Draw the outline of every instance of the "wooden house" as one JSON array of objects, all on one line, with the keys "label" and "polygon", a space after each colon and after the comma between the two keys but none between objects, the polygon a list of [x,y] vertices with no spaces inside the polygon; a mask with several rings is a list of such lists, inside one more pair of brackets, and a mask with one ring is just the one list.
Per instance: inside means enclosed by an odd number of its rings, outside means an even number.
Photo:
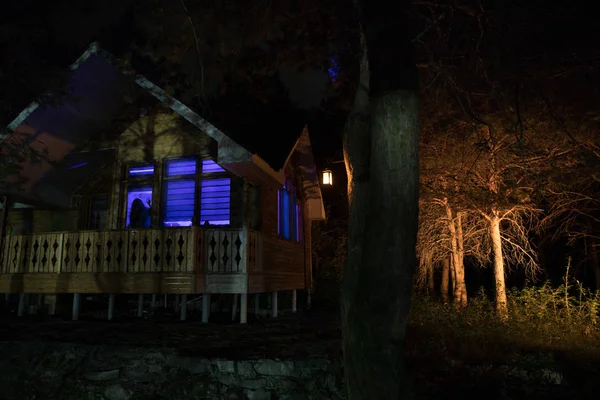
[{"label": "wooden house", "polygon": [[[270,293],[276,315],[278,292],[306,290],[311,287],[311,222],[325,218],[318,177],[306,127],[284,152],[287,156],[278,166],[261,158],[261,150],[252,151],[253,133],[230,137],[147,79],[121,63],[94,43],[71,67],[70,91],[57,105],[43,106],[33,103],[8,126],[13,133],[0,140],[15,140],[37,149],[44,149],[45,158],[36,162],[23,162],[19,178],[12,189],[3,192],[0,280],[0,293],[20,294],[19,313],[23,314],[28,294],[72,294],[73,319],[78,319],[80,295],[109,294],[109,318],[116,294],[138,294],[142,303],[144,295],[177,294],[184,306],[188,295],[203,295],[203,321],[208,319],[210,294],[234,294],[239,301],[241,321],[245,323],[249,294]],[[180,309],[185,319],[185,306]]]}]

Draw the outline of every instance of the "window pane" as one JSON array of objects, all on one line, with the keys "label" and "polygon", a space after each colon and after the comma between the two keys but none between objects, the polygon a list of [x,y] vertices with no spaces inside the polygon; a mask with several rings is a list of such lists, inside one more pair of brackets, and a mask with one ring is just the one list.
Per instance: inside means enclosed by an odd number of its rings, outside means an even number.
[{"label": "window pane", "polygon": [[196,174],[197,161],[194,159],[179,159],[177,160],[171,160],[166,162],[166,176],[169,176],[192,175]]},{"label": "window pane", "polygon": [[144,176],[149,176],[153,175],[154,171],[154,165],[145,165],[141,166],[131,167],[129,171],[129,175],[133,177]]},{"label": "window pane", "polygon": [[203,180],[201,186],[200,224],[207,222],[212,225],[230,225],[231,195],[231,182],[230,178],[217,179]]},{"label": "window pane", "polygon": [[164,226],[191,226],[194,214],[195,196],[195,179],[185,179],[183,180],[177,180],[165,181],[165,207]]},{"label": "window pane", "polygon": [[204,173],[225,172],[225,170],[220,166],[212,160],[203,160],[202,163],[202,172]]},{"label": "window pane", "polygon": [[102,198],[104,199],[94,199],[91,204],[90,217],[88,224],[88,229],[99,230],[106,229],[107,225],[108,215],[108,199]]},{"label": "window pane", "polygon": [[290,239],[291,225],[290,217],[291,215],[291,198],[290,194],[286,189],[281,192],[282,203],[281,208],[281,236],[286,239]]},{"label": "window pane", "polygon": [[150,210],[152,199],[152,186],[148,185],[149,186],[144,186],[130,187],[128,191],[127,200],[126,227],[138,229],[141,228],[150,228],[150,224],[151,220],[150,215]]}]

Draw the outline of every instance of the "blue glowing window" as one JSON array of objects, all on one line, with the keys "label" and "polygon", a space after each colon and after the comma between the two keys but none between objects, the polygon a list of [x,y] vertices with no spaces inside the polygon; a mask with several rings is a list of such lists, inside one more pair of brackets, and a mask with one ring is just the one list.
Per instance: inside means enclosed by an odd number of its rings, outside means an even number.
[{"label": "blue glowing window", "polygon": [[231,201],[231,178],[222,178],[220,179],[214,179],[202,180],[201,185],[200,226],[207,222],[211,225],[230,225]]},{"label": "blue glowing window", "polygon": [[205,173],[225,172],[225,170],[215,162],[212,160],[203,160],[202,163],[202,172]]},{"label": "blue glowing window", "polygon": [[279,234],[282,238],[287,239],[291,238],[291,201],[291,196],[289,191],[284,189],[279,191],[279,196],[280,202],[279,209]]},{"label": "blue glowing window", "polygon": [[171,160],[166,162],[166,176],[169,177],[185,175],[196,175],[197,161],[193,159],[180,159],[178,160]]},{"label": "blue glowing window", "polygon": [[154,165],[141,165],[143,166],[139,166],[131,167],[129,170],[129,176],[134,177],[148,176],[152,176],[154,173]]},{"label": "blue glowing window", "polygon": [[165,208],[164,222],[164,226],[191,226],[194,215],[195,203],[195,178],[190,179],[184,179],[168,181],[165,182],[165,200],[164,204]]},{"label": "blue glowing window", "polygon": [[152,203],[152,195],[153,191],[152,186],[149,185],[145,186],[141,186],[129,187],[127,195],[126,227],[134,229],[146,228],[150,228],[151,222],[150,208]]}]

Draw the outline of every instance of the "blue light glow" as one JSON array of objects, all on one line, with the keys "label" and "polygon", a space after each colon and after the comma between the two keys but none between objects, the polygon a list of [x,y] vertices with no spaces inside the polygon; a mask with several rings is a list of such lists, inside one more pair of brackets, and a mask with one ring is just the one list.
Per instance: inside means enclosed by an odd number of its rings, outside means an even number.
[{"label": "blue light glow", "polygon": [[[130,187],[127,194],[127,201],[126,224],[126,228],[150,228],[150,214],[149,209],[152,203],[152,186],[146,186]],[[138,221],[130,221],[132,205],[136,199],[140,199],[144,208],[140,214]]]},{"label": "blue light glow", "polygon": [[330,81],[335,82],[338,80],[340,73],[340,66],[338,60],[338,56],[334,57],[330,60],[330,66],[328,69],[328,73]]},{"label": "blue light glow", "polygon": [[215,162],[212,160],[203,160],[202,163],[202,172],[204,173],[225,172],[225,170]]},{"label": "blue light glow", "polygon": [[154,174],[154,165],[145,165],[141,166],[131,167],[129,171],[129,175],[132,176],[150,176]]},{"label": "blue light glow", "polygon": [[223,178],[221,179],[216,179],[202,180],[201,186],[200,226],[207,222],[212,225],[230,225],[231,195],[231,178]]},{"label": "blue light glow", "polygon": [[85,162],[80,163],[76,164],[75,164],[68,167],[68,169],[76,169],[87,165],[89,163]]}]

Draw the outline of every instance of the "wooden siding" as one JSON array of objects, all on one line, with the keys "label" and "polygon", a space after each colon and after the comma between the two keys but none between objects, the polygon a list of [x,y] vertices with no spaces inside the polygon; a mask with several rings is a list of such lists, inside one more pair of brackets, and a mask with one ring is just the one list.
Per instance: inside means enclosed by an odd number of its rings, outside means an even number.
[{"label": "wooden siding", "polygon": [[24,234],[76,230],[78,223],[78,209],[68,210],[49,210],[41,209],[25,208],[23,209],[9,210],[7,220],[8,225],[6,230],[7,234]]},{"label": "wooden siding", "polygon": [[7,274],[0,274],[0,293],[42,293],[46,294],[67,293],[84,293],[88,294],[107,293],[141,294],[160,293],[174,294],[183,293],[190,294],[204,292],[204,276],[200,274],[178,273],[139,273],[135,274],[121,273],[11,273]]},{"label": "wooden siding", "polygon": [[261,277],[254,277],[250,271],[249,288],[253,292],[267,292],[305,288],[304,244],[284,239],[278,237],[278,217],[277,192],[280,188],[275,184],[261,186],[262,212],[262,271],[257,274]]}]

